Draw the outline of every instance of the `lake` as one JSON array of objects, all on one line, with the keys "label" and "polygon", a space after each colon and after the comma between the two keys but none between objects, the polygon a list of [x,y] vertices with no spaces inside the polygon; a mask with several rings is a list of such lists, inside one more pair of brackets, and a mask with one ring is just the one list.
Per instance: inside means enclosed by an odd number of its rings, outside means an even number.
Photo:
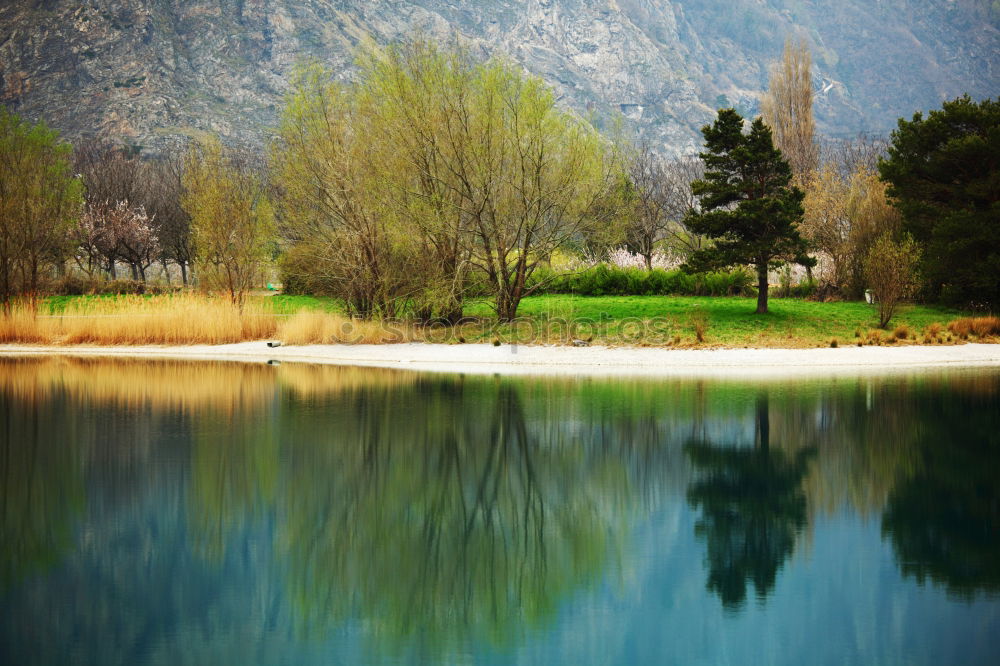
[{"label": "lake", "polygon": [[723,381],[465,376],[303,365],[0,358],[0,663],[9,664],[806,664],[998,664],[1000,628],[1000,371],[993,369],[802,381]]}]

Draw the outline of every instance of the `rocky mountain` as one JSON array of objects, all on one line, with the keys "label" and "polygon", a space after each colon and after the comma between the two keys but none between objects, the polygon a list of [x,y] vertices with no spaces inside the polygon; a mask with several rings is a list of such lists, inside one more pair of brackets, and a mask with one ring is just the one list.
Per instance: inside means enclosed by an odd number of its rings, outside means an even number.
[{"label": "rocky mountain", "polygon": [[0,0],[0,103],[30,118],[42,118],[72,138],[99,133],[113,135],[154,150],[172,137],[209,131],[240,140],[264,141],[277,118],[291,68],[300,58],[318,57],[344,78],[351,77],[353,53],[364,39],[385,43],[418,32],[445,40],[459,36],[485,55],[504,54],[550,82],[566,105],[606,120],[618,113],[663,152],[683,152],[698,144],[698,131],[718,106],[729,105],[754,114],[766,85],[768,64],[779,57],[786,36],[805,37],[813,50],[819,131],[831,136],[850,136],[860,132],[887,133],[897,119],[965,92],[979,98],[995,96],[1000,88],[1000,0],[117,0]]}]

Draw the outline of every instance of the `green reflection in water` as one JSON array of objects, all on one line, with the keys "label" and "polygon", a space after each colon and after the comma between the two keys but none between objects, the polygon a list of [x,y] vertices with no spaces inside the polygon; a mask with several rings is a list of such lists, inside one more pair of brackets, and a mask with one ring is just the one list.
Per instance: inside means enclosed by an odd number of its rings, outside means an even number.
[{"label": "green reflection in water", "polygon": [[543,441],[528,422],[520,390],[509,382],[429,380],[407,390],[363,389],[341,399],[333,413],[321,407],[296,411],[301,415],[287,431],[288,479],[295,482],[284,497],[282,539],[289,563],[288,585],[311,628],[362,616],[384,647],[419,644],[432,653],[466,640],[486,640],[501,645],[518,638],[517,626],[543,626],[566,595],[591,585],[619,551],[631,520],[619,496],[628,494],[627,459],[590,453],[584,441],[560,441],[558,432]]},{"label": "green reflection in water", "polygon": [[[351,621],[363,625],[373,650],[392,653],[414,650],[431,658],[484,642],[507,649],[553,624],[560,609],[629,571],[636,555],[628,550],[634,527],[666,504],[684,498],[700,514],[696,530],[705,554],[707,586],[730,611],[742,607],[751,584],[762,601],[772,594],[783,570],[822,514],[851,513],[883,519],[883,532],[905,575],[940,583],[959,596],[998,592],[1000,374],[931,374],[880,381],[868,379],[786,384],[673,381],[462,378],[352,369],[167,363],[0,362],[0,371],[3,581],[8,586],[85,551],[113,571],[143,571],[145,565],[126,543],[113,547],[91,534],[110,534],[142,493],[171,498],[189,539],[143,541],[154,561],[173,562],[177,551],[191,550],[204,572],[187,562],[178,581],[209,580],[245,546],[248,529],[269,542],[265,573],[248,565],[247,579],[272,587],[250,598],[290,604],[289,620],[298,635],[324,636]],[[74,539],[74,526],[100,495],[109,508],[90,517],[98,530]],[[115,595],[96,582],[87,586],[88,604],[116,607]],[[172,575],[162,574],[148,589],[174,588]],[[158,440],[168,419],[175,433],[169,446]],[[116,582],[128,589],[138,574]]]},{"label": "green reflection in water", "polygon": [[684,447],[700,476],[688,489],[688,499],[692,506],[702,510],[702,518],[696,525],[696,533],[707,542],[708,589],[718,594],[727,610],[738,609],[745,600],[747,583],[752,582],[759,600],[763,601],[775,585],[777,574],[784,562],[793,552],[796,538],[806,524],[806,499],[801,486],[813,449],[802,449],[790,454],[772,446],[770,439],[770,421],[767,392],[762,392],[756,398],[754,447],[750,448],[722,445],[706,441],[691,441]]},{"label": "green reflection in water", "polygon": [[17,401],[4,392],[0,392],[0,545],[0,593],[32,572],[41,572],[57,563],[73,546],[71,528],[85,505],[81,450],[72,444],[77,421],[67,412],[68,402],[63,394],[52,400]]},{"label": "green reflection in water", "polygon": [[892,540],[902,572],[922,582],[929,579],[945,586],[951,594],[969,598],[979,593],[1000,593],[1000,402],[995,391],[965,392],[951,394],[915,396],[914,407],[922,415],[915,430],[915,471],[895,486],[890,493],[882,522],[882,532]]}]

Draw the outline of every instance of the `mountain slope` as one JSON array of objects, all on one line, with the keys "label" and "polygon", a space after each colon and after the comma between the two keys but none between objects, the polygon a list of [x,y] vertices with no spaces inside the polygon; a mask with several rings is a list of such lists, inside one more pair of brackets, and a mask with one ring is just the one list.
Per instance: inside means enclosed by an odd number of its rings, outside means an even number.
[{"label": "mountain slope", "polygon": [[367,37],[382,43],[419,31],[446,40],[459,35],[485,54],[504,53],[554,85],[566,105],[605,119],[620,111],[652,142],[668,153],[686,150],[698,143],[698,127],[709,119],[717,106],[730,104],[753,114],[767,79],[767,64],[779,56],[786,35],[805,36],[814,51],[819,129],[828,135],[848,136],[860,131],[886,132],[897,119],[967,91],[976,97],[995,96],[1000,85],[1000,4],[989,0],[500,0],[88,0],[31,0],[0,3],[0,102],[32,118],[43,118],[72,137],[101,131],[153,148],[173,135],[212,131],[231,137],[263,141],[276,120],[289,72],[299,58],[315,56],[349,79],[354,49]]}]

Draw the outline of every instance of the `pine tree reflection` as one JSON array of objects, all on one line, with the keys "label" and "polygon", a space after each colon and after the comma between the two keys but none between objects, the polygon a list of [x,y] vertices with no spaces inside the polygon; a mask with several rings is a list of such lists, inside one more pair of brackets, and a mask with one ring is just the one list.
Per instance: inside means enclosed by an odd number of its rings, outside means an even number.
[{"label": "pine tree reflection", "polygon": [[707,545],[708,589],[718,594],[727,610],[738,610],[745,600],[747,583],[752,582],[759,600],[763,601],[775,585],[777,573],[794,549],[796,538],[806,524],[806,501],[802,486],[812,449],[802,449],[791,455],[771,447],[767,393],[757,397],[755,420],[755,447],[719,446],[707,441],[692,440],[684,447],[692,463],[703,474],[689,486],[688,501],[695,508],[701,508],[702,516],[696,525],[696,534],[704,539]]}]

